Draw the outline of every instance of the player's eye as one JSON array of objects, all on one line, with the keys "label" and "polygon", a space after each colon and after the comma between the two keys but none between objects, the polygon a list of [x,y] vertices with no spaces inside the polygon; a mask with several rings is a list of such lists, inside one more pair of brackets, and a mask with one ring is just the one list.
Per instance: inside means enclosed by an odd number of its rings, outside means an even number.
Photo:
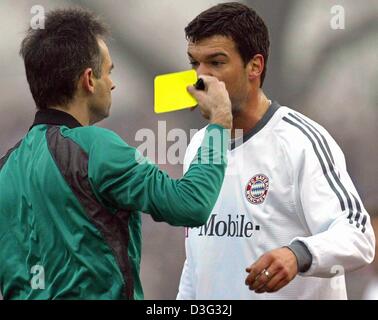
[{"label": "player's eye", "polygon": [[200,64],[198,62],[194,61],[190,61],[190,64],[193,68],[198,66]]},{"label": "player's eye", "polygon": [[214,67],[218,67],[226,63],[218,61],[211,61],[211,65],[216,66]]}]

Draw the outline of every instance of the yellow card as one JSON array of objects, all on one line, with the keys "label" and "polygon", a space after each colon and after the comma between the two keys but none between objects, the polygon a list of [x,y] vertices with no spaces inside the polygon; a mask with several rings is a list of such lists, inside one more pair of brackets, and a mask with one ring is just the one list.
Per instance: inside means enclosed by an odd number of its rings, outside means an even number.
[{"label": "yellow card", "polygon": [[191,70],[187,71],[161,75],[157,76],[154,81],[154,107],[155,113],[162,113],[175,111],[193,107],[197,105],[197,101],[187,92],[187,86],[196,84],[197,78],[197,74],[195,70]]}]

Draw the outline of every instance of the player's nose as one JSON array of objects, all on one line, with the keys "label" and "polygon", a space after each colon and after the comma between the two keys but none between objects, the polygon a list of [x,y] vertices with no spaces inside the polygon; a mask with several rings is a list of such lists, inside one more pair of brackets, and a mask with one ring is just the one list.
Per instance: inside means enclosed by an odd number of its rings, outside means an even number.
[{"label": "player's nose", "polygon": [[205,65],[206,64],[200,63],[196,70],[197,74],[198,77],[202,76],[200,75],[212,76],[214,75],[210,72],[212,71]]}]

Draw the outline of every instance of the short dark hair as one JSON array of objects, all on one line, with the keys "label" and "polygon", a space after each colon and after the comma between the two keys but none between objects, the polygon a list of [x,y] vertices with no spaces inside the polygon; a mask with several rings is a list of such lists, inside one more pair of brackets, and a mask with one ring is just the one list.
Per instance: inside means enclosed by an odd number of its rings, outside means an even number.
[{"label": "short dark hair", "polygon": [[45,29],[29,29],[26,36],[21,45],[20,54],[24,60],[27,78],[31,92],[38,109],[45,109],[54,106],[67,104],[73,99],[80,76],[87,68],[92,68],[95,77],[101,77],[102,65],[102,59],[98,38],[105,38],[109,33],[108,28],[99,18],[89,11],[81,8],[72,8],[70,9],[60,9],[49,12],[45,17]]},{"label": "short dark hair", "polygon": [[264,57],[265,65],[264,69],[261,75],[261,87],[264,82],[269,54],[270,41],[268,29],[262,18],[251,8],[243,4],[235,2],[229,2],[216,5],[198,15],[196,18],[191,21],[185,29],[186,37],[188,40],[194,43],[203,39],[217,35],[229,37],[234,41],[246,67],[249,62],[256,54],[260,54]]}]

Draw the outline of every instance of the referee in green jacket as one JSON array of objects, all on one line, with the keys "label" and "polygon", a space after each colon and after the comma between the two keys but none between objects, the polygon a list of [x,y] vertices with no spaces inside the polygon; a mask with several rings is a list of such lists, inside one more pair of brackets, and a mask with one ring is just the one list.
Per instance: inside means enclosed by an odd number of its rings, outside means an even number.
[{"label": "referee in green jacket", "polygon": [[[211,121],[197,159],[183,178],[175,181],[148,161],[113,132],[92,125],[108,116],[111,103],[111,92],[115,87],[110,77],[113,66],[105,41],[107,30],[101,21],[91,13],[80,9],[54,10],[46,16],[45,29],[30,29],[21,46],[21,55],[24,59],[27,79],[38,110],[33,124],[26,136],[0,160],[0,289],[5,299],[144,299],[139,275],[141,251],[141,212],[149,213],[156,221],[164,221],[175,226],[199,226],[205,223],[217,199],[225,175],[228,132],[232,125],[231,103],[224,84],[212,77],[204,77],[206,91],[189,90],[198,101],[204,116]],[[210,143],[217,136],[222,143]]]}]

